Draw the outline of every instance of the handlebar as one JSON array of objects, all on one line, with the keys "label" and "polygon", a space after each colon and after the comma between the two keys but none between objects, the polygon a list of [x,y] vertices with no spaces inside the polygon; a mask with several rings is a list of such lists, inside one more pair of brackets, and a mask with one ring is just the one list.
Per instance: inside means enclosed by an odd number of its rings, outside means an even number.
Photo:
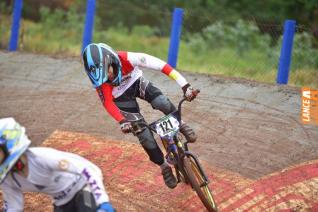
[{"label": "handlebar", "polygon": [[181,119],[181,107],[184,101],[189,100],[187,101],[191,101],[195,99],[200,92],[200,90],[198,89],[194,90],[192,92],[193,97],[191,99],[187,99],[187,97],[183,97],[179,103],[178,106],[178,113],[179,115],[178,120],[180,123]]}]

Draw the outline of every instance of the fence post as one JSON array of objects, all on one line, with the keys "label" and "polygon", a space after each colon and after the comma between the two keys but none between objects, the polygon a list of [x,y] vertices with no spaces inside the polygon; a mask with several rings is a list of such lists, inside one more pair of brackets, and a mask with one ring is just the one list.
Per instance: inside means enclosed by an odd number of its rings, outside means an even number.
[{"label": "fence post", "polygon": [[11,29],[11,33],[9,45],[8,50],[11,51],[15,51],[17,50],[19,34],[20,25],[21,13],[23,5],[23,0],[15,0],[14,5],[13,12]]},{"label": "fence post", "polygon": [[94,20],[96,4],[95,0],[87,0],[86,11],[85,25],[83,35],[82,48],[82,52],[86,46],[91,43],[92,39],[94,24]]},{"label": "fence post", "polygon": [[175,8],[174,10],[172,22],[170,38],[170,42],[168,56],[168,64],[175,68],[176,67],[178,54],[179,44],[181,33],[182,22],[183,14],[183,9],[179,8]]},{"label": "fence post", "polygon": [[291,60],[292,56],[292,52],[294,33],[295,35],[296,21],[294,20],[286,20],[284,24],[284,29],[283,40],[282,44],[281,51],[278,68],[278,72],[276,82],[279,84],[287,84],[288,82],[289,73]]}]

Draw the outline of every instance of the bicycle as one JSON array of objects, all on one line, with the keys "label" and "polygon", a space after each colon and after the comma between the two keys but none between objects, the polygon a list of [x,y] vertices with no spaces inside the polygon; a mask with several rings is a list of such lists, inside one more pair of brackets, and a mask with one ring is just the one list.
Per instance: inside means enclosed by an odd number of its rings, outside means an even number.
[{"label": "bicycle", "polygon": [[[208,210],[209,211],[214,212],[218,211],[216,204],[211,191],[208,185],[209,184],[209,180],[204,171],[196,155],[195,155],[189,151],[188,142],[182,142],[183,138],[179,131],[179,129],[181,122],[181,107],[186,98],[182,98],[178,105],[178,110],[171,113],[162,117],[156,121],[152,122],[151,124],[141,123],[139,122],[144,118],[137,115],[139,114],[132,115],[129,119],[132,124],[132,128],[131,132],[135,135],[142,131],[146,127],[150,129],[153,132],[159,135],[160,138],[166,151],[165,157],[168,163],[174,166],[178,182],[178,183],[183,182],[190,185],[195,190],[201,201]],[[196,94],[200,92],[199,90],[195,90]]]}]

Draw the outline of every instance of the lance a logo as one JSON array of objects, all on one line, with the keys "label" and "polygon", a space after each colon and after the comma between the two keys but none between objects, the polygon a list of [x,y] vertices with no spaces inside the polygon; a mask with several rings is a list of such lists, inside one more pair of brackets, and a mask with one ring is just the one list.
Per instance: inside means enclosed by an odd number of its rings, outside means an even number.
[{"label": "lance a logo", "polygon": [[306,87],[305,86],[302,90],[302,105],[301,118],[303,123],[305,124],[309,124],[318,125],[318,90],[311,89]]}]

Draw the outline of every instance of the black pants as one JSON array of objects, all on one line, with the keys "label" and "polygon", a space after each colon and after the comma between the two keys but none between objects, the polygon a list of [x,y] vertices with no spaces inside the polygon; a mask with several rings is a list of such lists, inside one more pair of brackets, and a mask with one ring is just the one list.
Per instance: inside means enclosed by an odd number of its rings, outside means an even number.
[{"label": "black pants", "polygon": [[54,212],[96,212],[97,208],[95,200],[93,195],[91,192],[82,189],[67,203],[61,206],[55,206],[54,204]]},{"label": "black pants", "polygon": [[[150,82],[143,77],[141,77],[128,89],[119,97],[113,100],[120,110],[125,112],[132,113],[138,113],[141,117],[139,106],[136,100],[137,97],[146,101],[151,104],[153,108],[161,111],[165,114],[168,114],[176,110],[175,106],[171,102],[167,97],[163,95],[159,88],[156,87]],[[148,155],[151,161],[160,166],[164,161],[164,157],[162,152],[157,144],[152,132],[148,128],[144,128],[137,136],[142,146]],[[145,122],[145,119],[140,120]]]}]

